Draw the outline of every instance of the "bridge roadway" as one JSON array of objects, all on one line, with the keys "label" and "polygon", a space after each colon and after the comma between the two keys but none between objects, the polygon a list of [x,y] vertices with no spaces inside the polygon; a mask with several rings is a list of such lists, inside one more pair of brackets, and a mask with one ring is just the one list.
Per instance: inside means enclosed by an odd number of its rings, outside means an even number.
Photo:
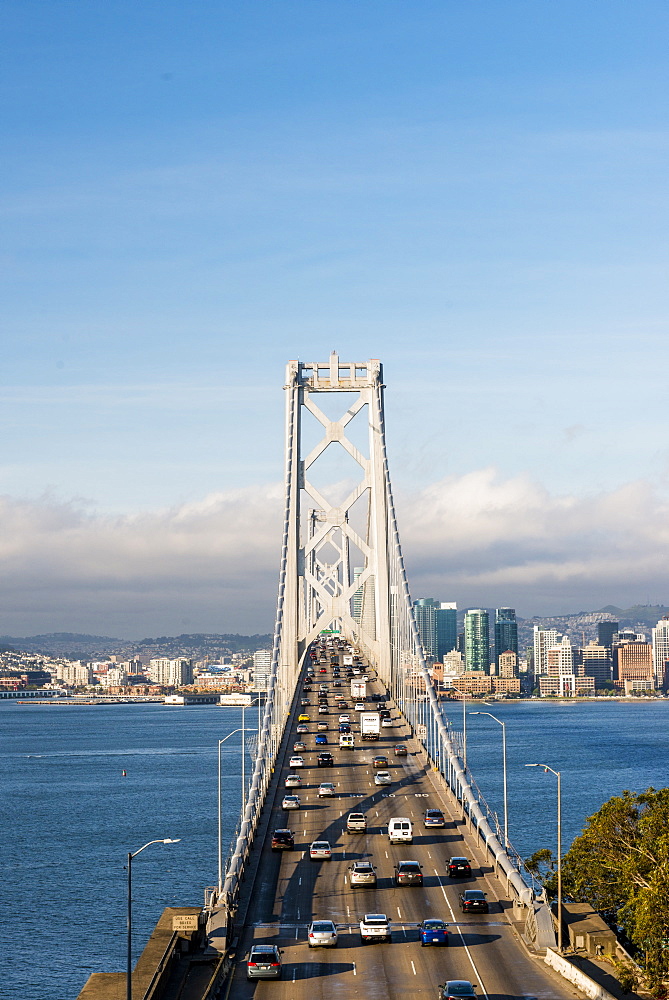
[{"label": "bridge roadway", "polygon": [[[274,854],[266,843],[254,884],[253,895],[228,992],[231,1000],[327,1000],[356,997],[402,1000],[419,995],[437,999],[439,984],[450,979],[467,979],[478,985],[477,994],[490,1000],[580,997],[580,993],[537,959],[528,955],[517,940],[505,912],[509,903],[500,898],[499,885],[488,867],[482,870],[475,846],[462,825],[456,826],[448,805],[416,745],[394,711],[395,727],[381,729],[381,740],[361,742],[344,675],[342,688],[356,739],[355,751],[338,749],[338,714],[331,695],[328,716],[317,715],[317,685],[325,679],[332,689],[330,666],[325,677],[317,673],[311,694],[300,693],[289,726],[288,752],[278,777],[279,785],[268,830],[289,826],[295,834],[295,850]],[[283,980],[246,980],[246,959],[251,943],[274,943],[283,949]],[[307,743],[301,788],[287,791],[301,795],[301,811],[285,812],[281,807],[289,759],[295,739]],[[392,943],[362,944],[357,923],[365,912],[385,912],[392,922]],[[446,948],[420,947],[417,923],[429,916],[444,918],[450,925],[450,944]],[[337,948],[308,949],[307,926],[315,918],[333,919],[340,930]],[[424,887],[394,887],[392,878],[394,862],[414,858],[423,865]],[[357,859],[373,860],[379,878],[375,888],[350,887],[346,868]],[[489,895],[490,914],[460,914],[457,895],[463,888],[481,888]],[[414,844],[390,845],[385,830],[391,816],[408,816],[414,821]],[[451,880],[446,875],[446,861],[452,855],[466,855],[472,860],[472,878]],[[371,758],[378,753],[388,755],[393,786],[375,786]],[[446,829],[425,830],[421,818],[426,807],[442,808],[448,821]],[[349,811],[364,811],[368,824],[367,834],[346,834],[344,825]],[[331,861],[310,861],[308,847],[314,839],[329,839],[333,852]],[[328,721],[328,747],[315,747],[316,721]],[[319,750],[331,750],[335,760],[334,768],[316,768],[314,759]],[[322,780],[336,783],[336,798],[317,798],[317,789]],[[296,734],[297,715],[301,711],[310,714],[309,735]],[[407,757],[393,757],[392,746],[401,740],[409,749]],[[299,709],[300,696],[308,697],[312,705]],[[381,691],[376,680],[369,688]]]}]

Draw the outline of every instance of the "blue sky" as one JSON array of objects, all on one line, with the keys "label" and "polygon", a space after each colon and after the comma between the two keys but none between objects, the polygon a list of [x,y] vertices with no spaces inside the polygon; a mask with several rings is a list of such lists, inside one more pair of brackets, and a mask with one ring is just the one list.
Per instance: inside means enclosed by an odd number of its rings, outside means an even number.
[{"label": "blue sky", "polygon": [[325,360],[333,347],[346,359],[384,361],[390,460],[412,590],[469,605],[515,604],[522,615],[644,601],[667,602],[667,226],[667,5],[662,2],[326,2],[10,2],[0,12],[4,56],[0,70],[3,184],[0,192],[3,449],[0,458],[2,633],[71,630],[130,636],[183,631],[263,631],[271,626],[279,545],[284,367],[288,359]]}]

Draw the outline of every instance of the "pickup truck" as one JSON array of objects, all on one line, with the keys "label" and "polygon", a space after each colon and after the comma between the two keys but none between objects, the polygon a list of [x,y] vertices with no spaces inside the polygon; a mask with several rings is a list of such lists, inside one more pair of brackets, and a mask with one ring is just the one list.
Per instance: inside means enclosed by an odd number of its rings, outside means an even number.
[{"label": "pickup truck", "polygon": [[346,829],[347,833],[351,833],[366,832],[367,828],[366,816],[360,812],[352,812],[347,816]]}]

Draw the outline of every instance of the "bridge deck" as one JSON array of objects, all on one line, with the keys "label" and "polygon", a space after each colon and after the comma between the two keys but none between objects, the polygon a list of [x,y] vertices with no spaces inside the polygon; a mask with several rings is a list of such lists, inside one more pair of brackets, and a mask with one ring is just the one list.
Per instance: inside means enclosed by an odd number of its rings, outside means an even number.
[{"label": "bridge deck", "polygon": [[[333,996],[402,999],[418,995],[437,998],[437,985],[451,979],[467,979],[478,985],[478,995],[492,998],[562,998],[580,996],[575,989],[525,952],[515,936],[498,883],[482,862],[463,825],[457,825],[421,753],[393,711],[397,727],[381,730],[381,739],[362,743],[355,729],[356,713],[349,709],[356,739],[355,751],[338,749],[337,722],[339,711],[330,704],[328,716],[316,716],[316,693],[311,694],[309,735],[296,734],[297,710],[289,722],[288,751],[278,773],[279,786],[268,829],[290,827],[295,835],[295,851],[272,854],[269,843],[258,846],[262,853],[230,988],[230,998],[241,1000],[256,995],[261,1000],[332,1000]],[[252,943],[271,943],[283,948],[283,980],[246,982],[246,958]],[[300,795],[302,806],[299,812],[284,812],[281,806],[291,747],[298,738],[307,743],[301,789],[288,789]],[[392,922],[392,943],[362,944],[357,923],[365,912],[385,912]],[[450,923],[450,945],[446,948],[421,948],[416,924],[427,917],[440,917]],[[308,949],[306,928],[314,918],[330,918],[339,926],[339,945],[332,949]],[[394,862],[413,858],[423,864],[424,886],[394,887],[392,878]],[[374,861],[379,879],[376,888],[350,887],[347,866],[359,859]],[[488,894],[490,914],[460,914],[457,895],[465,888],[481,888]],[[414,822],[414,842],[409,845],[391,845],[384,831],[391,816],[409,816]],[[472,861],[472,878],[451,880],[446,876],[446,862],[451,855],[467,855]],[[388,754],[393,786],[375,786],[371,758],[378,753]],[[427,807],[441,807],[449,821],[446,830],[423,829],[422,816]],[[334,852],[331,861],[310,861],[308,847],[315,838],[329,840]],[[345,821],[349,811],[365,811],[368,824],[367,834],[346,834]],[[315,747],[316,721],[328,721],[329,747]],[[316,750],[331,750],[336,764],[331,768],[315,767]],[[336,798],[317,798],[320,781],[333,781],[338,788]],[[407,757],[393,757],[392,746],[401,740],[410,749]]]}]

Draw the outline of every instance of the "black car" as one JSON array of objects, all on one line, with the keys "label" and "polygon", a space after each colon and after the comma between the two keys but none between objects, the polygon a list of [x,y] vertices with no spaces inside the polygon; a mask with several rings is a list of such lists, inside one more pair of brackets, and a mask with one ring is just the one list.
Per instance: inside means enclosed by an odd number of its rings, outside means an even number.
[{"label": "black car", "polygon": [[489,913],[489,908],[488,903],[486,898],[486,894],[479,890],[465,890],[459,897],[460,909],[464,912],[476,912]]},{"label": "black car", "polygon": [[447,872],[449,877],[454,877],[471,876],[471,865],[468,859],[464,857],[452,857],[448,863]]},{"label": "black car", "polygon": [[391,714],[390,710],[386,709],[380,709],[379,711],[379,715],[381,719],[387,718],[391,718]]},{"label": "black car", "polygon": [[291,830],[287,829],[275,829],[272,835],[271,850],[274,852],[294,849],[294,836]]},{"label": "black car", "polygon": [[402,861],[395,865],[394,881],[396,886],[409,885],[417,885],[422,886],[423,882],[422,867],[417,861]]},{"label": "black car", "polygon": [[439,986],[438,1000],[475,1000],[476,996],[474,985],[468,981],[458,980],[449,981]]},{"label": "black car", "polygon": [[334,761],[333,757],[331,753],[319,753],[316,759],[317,765],[319,767],[328,767],[334,765]]}]

